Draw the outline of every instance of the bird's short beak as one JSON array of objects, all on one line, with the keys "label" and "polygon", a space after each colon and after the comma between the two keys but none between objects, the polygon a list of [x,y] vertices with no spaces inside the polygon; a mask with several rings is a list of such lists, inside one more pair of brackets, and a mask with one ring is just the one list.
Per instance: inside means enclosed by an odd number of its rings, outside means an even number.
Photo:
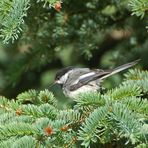
[{"label": "bird's short beak", "polygon": [[59,84],[59,80],[54,81],[53,83],[51,83],[49,87],[51,87],[56,84]]},{"label": "bird's short beak", "polygon": [[58,80],[54,81],[49,87],[51,87],[56,84],[63,84]]},{"label": "bird's short beak", "polygon": [[62,83],[58,80],[57,80],[53,83],[56,84],[60,84]]},{"label": "bird's short beak", "polygon": [[62,87],[63,83],[62,85],[61,81],[57,80],[53,83],[56,84],[57,84]]}]

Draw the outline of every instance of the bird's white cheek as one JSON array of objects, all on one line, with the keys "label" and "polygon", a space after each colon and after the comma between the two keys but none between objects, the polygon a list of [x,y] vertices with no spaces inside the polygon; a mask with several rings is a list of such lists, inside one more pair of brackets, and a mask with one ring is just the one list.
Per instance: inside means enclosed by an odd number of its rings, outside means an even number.
[{"label": "bird's white cheek", "polygon": [[64,84],[67,80],[69,73],[67,73],[61,77],[59,81],[62,82],[59,84]]}]

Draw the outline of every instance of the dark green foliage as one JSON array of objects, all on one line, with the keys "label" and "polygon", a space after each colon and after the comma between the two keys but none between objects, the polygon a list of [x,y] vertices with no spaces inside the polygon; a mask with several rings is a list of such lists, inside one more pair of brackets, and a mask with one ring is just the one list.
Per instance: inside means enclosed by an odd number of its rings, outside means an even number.
[{"label": "dark green foliage", "polygon": [[[147,59],[148,50],[147,49],[148,44],[147,33],[145,27],[147,24],[147,0],[134,0],[130,1],[126,0],[122,1],[113,0],[99,1],[101,0],[88,1],[90,0],[76,2],[71,0],[63,1],[61,10],[59,12],[54,8],[59,1],[55,0],[36,0],[38,1],[30,0],[1,0],[0,5],[0,35],[3,42],[9,44],[1,44],[0,57],[0,93],[10,97],[15,96],[23,91],[30,89],[47,87],[52,80],[56,70],[62,67],[71,65],[78,66],[85,66],[93,68],[113,67],[135,59],[141,58],[141,64],[146,68],[148,64]],[[135,16],[131,16],[131,14],[142,17],[141,20]]]},{"label": "dark green foliage", "polygon": [[[112,147],[114,147],[114,143],[120,147],[145,147],[148,143],[148,98],[144,98],[142,97],[148,93],[142,90],[147,90],[146,84],[142,81],[148,77],[148,71],[130,70],[126,75],[125,81],[118,87],[108,91],[104,94],[96,93],[81,94],[76,100],[73,100],[77,103],[71,108],[62,110],[56,107],[57,102],[52,93],[47,90],[39,92],[33,90],[23,93],[19,94],[16,101],[12,100],[10,101],[3,97],[1,97],[0,109],[1,113],[0,120],[0,145],[3,147],[17,147],[22,148],[27,145],[27,148],[38,147],[81,147],[93,147],[93,143],[97,143],[97,146],[107,147],[108,143]],[[136,81],[138,80],[141,85],[140,86],[135,83],[134,88],[132,83],[129,83],[134,76],[136,76]],[[46,98],[45,100],[42,98]]]},{"label": "dark green foliage", "polygon": [[[12,99],[8,99],[4,97],[0,96],[0,148],[34,148],[62,147],[66,148],[73,147],[90,147],[113,148],[117,147],[126,148],[148,148],[148,71],[137,69],[129,70],[125,75],[125,80],[121,83],[121,75],[117,75],[105,81],[105,86],[108,88],[97,93],[80,94],[77,99],[71,101],[67,101],[60,92],[58,87],[54,86],[48,87],[53,82],[55,73],[59,69],[71,65],[80,67],[101,68],[112,68],[130,61],[135,60],[140,58],[139,66],[143,69],[148,69],[148,63],[147,57],[148,53],[148,39],[147,34],[148,12],[148,0],[81,0],[77,1],[71,0],[60,1],[56,0],[0,0],[0,36],[1,40],[0,49],[0,94]],[[58,5],[62,7],[57,9]],[[72,106],[70,102],[74,102]]]}]

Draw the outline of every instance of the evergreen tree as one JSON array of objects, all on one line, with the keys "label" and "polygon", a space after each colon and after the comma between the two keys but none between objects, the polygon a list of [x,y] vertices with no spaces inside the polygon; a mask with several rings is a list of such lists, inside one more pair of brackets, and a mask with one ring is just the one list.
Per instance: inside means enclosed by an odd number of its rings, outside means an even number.
[{"label": "evergreen tree", "polygon": [[[40,0],[36,1],[32,0],[0,0],[0,37],[5,44],[1,44],[0,57],[0,93],[9,97],[15,96],[25,90],[33,88],[47,87],[47,79],[48,81],[48,86],[51,81],[56,70],[62,67],[73,65],[84,66],[94,68],[109,68],[137,59],[142,58],[141,63],[145,69],[148,65],[147,56],[148,52],[147,47],[148,43],[147,38],[147,32],[146,28],[147,24],[147,9],[148,7],[147,0],[126,0],[122,1],[112,0],[104,0],[106,1],[95,0],[91,1],[87,0],[79,0],[79,2],[68,0],[63,2],[55,0]],[[30,83],[24,83],[28,81]]]},{"label": "evergreen tree", "polygon": [[[148,0],[95,0],[81,0],[77,1],[71,0],[62,1],[52,0],[0,0],[0,35],[1,41],[0,48],[0,95],[1,93],[0,102],[0,147],[17,148],[25,147],[29,148],[56,147],[116,147],[124,147],[148,148],[148,72],[144,69],[148,68],[148,62],[147,57],[148,53],[147,20]],[[128,71],[123,82],[121,75],[117,75],[108,80],[105,85],[110,88],[101,93],[86,94],[82,94],[75,100],[73,106],[70,101],[65,102],[61,96],[58,88],[52,88],[52,91],[56,92],[57,100],[54,96],[51,91],[46,89],[53,80],[56,71],[64,66],[74,65],[82,67],[101,68],[111,68],[116,66],[140,58],[140,66],[143,70],[136,69]],[[14,99],[6,99],[8,98],[16,98]]]},{"label": "evergreen tree", "polygon": [[32,90],[19,94],[16,99],[10,101],[4,97],[0,97],[0,113],[1,111],[0,120],[0,146],[3,148],[21,148],[28,147],[26,148],[59,147],[67,148],[72,147],[120,147],[127,147],[146,148],[148,145],[148,101],[146,98],[148,91],[148,71],[131,70],[126,74],[126,78],[124,82],[116,88],[109,90],[104,94],[96,93],[92,93],[82,94],[75,100],[76,104],[70,109],[58,109],[58,103],[52,93],[47,90],[44,90],[39,92]]}]

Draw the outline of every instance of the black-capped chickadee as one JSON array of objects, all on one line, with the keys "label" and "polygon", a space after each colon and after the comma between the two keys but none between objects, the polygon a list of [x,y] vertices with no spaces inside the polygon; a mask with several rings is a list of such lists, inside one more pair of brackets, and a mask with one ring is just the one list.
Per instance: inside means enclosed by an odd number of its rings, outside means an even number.
[{"label": "black-capped chickadee", "polygon": [[91,92],[95,92],[99,90],[101,88],[100,83],[106,78],[114,74],[131,67],[135,65],[140,60],[136,60],[136,61],[131,62],[120,66],[114,69],[109,70],[95,69],[84,68],[68,67],[64,68],[57,72],[56,76],[55,77],[55,83],[60,84],[62,88],[65,95],[71,98],[76,98],[78,94],[82,93]]}]

